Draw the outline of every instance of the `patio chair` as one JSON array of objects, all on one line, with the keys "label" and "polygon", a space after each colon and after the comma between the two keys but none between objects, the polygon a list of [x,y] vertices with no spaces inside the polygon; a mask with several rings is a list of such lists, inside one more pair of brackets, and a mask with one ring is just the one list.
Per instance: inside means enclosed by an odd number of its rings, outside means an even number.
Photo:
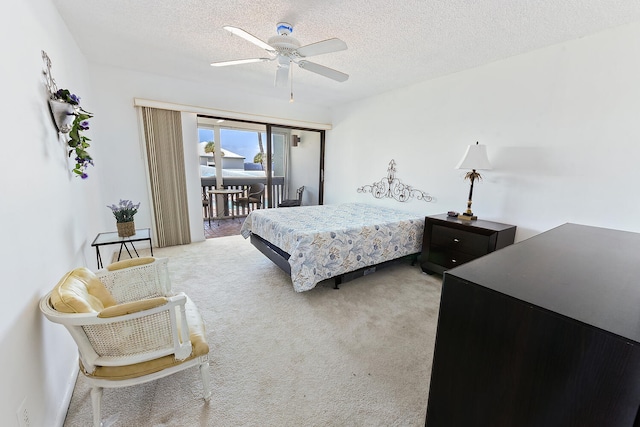
[{"label": "patio chair", "polygon": [[238,197],[235,201],[238,206],[247,207],[251,212],[251,205],[255,204],[258,210],[262,207],[262,198],[264,191],[265,186],[261,183],[254,183],[250,185],[248,192],[247,197]]},{"label": "patio chair", "polygon": [[191,367],[199,366],[203,387],[203,399],[208,400],[211,395],[209,383],[208,357],[209,349],[206,338],[203,320],[193,302],[184,293],[172,294],[167,266],[168,259],[146,257],[117,262],[95,273],[84,267],[74,269],[66,274],[52,290],[40,300],[40,309],[50,321],[64,325],[68,330],[78,346],[81,371],[90,383],[94,427],[101,425],[101,400],[104,387],[112,388],[130,386],[158,379]]},{"label": "patio chair", "polygon": [[202,198],[203,214],[204,218],[208,220],[209,225],[211,225],[211,217],[212,211],[210,201],[208,196],[209,195],[204,192]]},{"label": "patio chair", "polygon": [[278,207],[292,207],[301,206],[303,194],[305,188],[306,187],[302,186],[296,190],[296,199],[287,199],[278,204]]}]

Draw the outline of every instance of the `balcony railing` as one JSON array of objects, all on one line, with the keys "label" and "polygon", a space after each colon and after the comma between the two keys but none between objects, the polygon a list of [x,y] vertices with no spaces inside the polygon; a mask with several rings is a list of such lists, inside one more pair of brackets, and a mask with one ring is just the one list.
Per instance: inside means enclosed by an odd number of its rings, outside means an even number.
[{"label": "balcony railing", "polygon": [[[248,191],[251,184],[257,183],[261,183],[265,185],[265,190],[262,196],[262,208],[268,207],[275,207],[283,200],[284,182],[284,177],[272,177],[272,186],[267,186],[267,177],[225,177],[223,180],[223,188],[228,189],[232,189],[241,191],[241,193],[228,195],[230,197],[214,197],[206,191],[217,188],[217,184],[216,177],[201,177],[202,193],[203,200],[208,200],[210,208],[208,212],[212,219],[224,219],[248,216],[249,208],[245,205],[241,205],[236,202],[239,197],[247,197]],[[227,200],[228,206],[217,206],[217,201],[223,201]],[[204,219],[208,219],[206,208],[203,212]]]}]

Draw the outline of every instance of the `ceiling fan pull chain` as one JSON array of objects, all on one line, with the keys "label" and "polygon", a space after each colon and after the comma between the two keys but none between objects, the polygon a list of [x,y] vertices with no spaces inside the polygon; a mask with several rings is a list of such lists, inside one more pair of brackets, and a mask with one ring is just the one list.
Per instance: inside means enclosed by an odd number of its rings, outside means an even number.
[{"label": "ceiling fan pull chain", "polygon": [[294,102],[293,87],[293,67],[291,66],[289,67],[290,71],[290,98],[289,102],[292,103]]}]

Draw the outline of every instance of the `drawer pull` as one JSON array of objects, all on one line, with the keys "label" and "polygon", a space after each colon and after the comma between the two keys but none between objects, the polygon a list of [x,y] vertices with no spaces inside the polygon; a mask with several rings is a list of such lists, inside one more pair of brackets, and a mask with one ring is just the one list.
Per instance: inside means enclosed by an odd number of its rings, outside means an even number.
[{"label": "drawer pull", "polygon": [[455,238],[452,240],[456,243],[459,243],[460,240],[456,238]]},{"label": "drawer pull", "polygon": [[452,259],[451,262],[453,263],[457,263],[457,260],[456,259]]}]

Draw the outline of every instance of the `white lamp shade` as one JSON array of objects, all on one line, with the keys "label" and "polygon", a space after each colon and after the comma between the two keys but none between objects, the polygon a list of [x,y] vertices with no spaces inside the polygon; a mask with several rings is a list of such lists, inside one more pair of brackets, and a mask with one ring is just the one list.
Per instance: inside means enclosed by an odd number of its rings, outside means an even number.
[{"label": "white lamp shade", "polygon": [[467,169],[484,170],[488,170],[492,169],[492,168],[487,156],[486,146],[479,144],[475,144],[468,146],[464,156],[463,157],[456,167],[456,169]]}]

